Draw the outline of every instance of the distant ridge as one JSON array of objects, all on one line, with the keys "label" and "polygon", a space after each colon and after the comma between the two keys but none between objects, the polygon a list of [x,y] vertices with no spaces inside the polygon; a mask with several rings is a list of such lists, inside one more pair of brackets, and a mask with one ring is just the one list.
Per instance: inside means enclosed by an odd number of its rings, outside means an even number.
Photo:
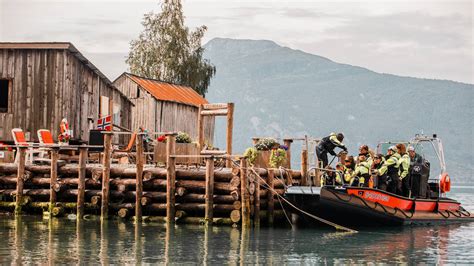
[{"label": "distant ridge", "polygon": [[392,74],[378,73],[365,68],[333,62],[328,58],[281,46],[272,41],[262,40],[240,40],[217,38],[208,42],[205,46],[205,55],[217,68],[216,77],[212,80],[207,97],[210,102],[221,102],[232,101],[236,103],[235,127],[236,149],[241,150],[250,145],[252,136],[300,136],[304,134],[320,136],[339,130],[345,132],[351,152],[355,153],[358,146],[366,143],[374,147],[379,140],[396,140],[409,139],[422,131],[427,134],[436,133],[444,140],[448,169],[454,180],[474,181],[473,151],[474,145],[473,131],[474,125],[474,85],[452,81],[397,76]]}]

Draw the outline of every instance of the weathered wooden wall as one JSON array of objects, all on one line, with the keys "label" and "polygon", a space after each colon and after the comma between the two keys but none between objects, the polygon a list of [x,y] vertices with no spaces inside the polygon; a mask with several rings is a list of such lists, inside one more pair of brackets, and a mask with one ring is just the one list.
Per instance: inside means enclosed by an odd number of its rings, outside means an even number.
[{"label": "weathered wooden wall", "polygon": [[41,129],[47,129],[52,130],[53,136],[57,136],[59,132],[59,124],[63,118],[67,118],[75,138],[88,140],[89,120],[96,124],[98,117],[100,96],[107,96],[113,99],[115,103],[120,105],[121,110],[120,117],[120,125],[126,128],[130,128],[130,118],[131,105],[130,101],[111,85],[86,65],[67,49],[0,49],[0,79],[11,79],[13,85],[11,89],[12,93],[11,107],[9,113],[0,113],[0,140],[12,140],[10,130],[16,127],[21,128],[29,134],[31,140],[37,140],[36,130]]},{"label": "weathered wooden wall", "polygon": [[[117,88],[133,102],[135,106],[132,109],[132,130],[136,130],[141,126],[149,130],[156,131],[182,131],[188,133],[193,140],[197,142],[198,136],[197,124],[198,118],[198,107],[192,105],[188,105],[176,102],[164,101],[160,101],[155,98],[148,92],[124,74],[113,83]],[[213,144],[215,117],[206,117],[204,121],[205,139],[206,143]],[[140,97],[137,97],[139,91]]]}]

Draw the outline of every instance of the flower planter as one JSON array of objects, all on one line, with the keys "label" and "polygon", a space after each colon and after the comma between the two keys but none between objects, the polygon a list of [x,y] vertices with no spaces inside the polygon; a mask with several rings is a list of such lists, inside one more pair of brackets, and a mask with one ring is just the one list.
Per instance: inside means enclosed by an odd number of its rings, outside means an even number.
[{"label": "flower planter", "polygon": [[0,150],[0,163],[10,163],[14,162],[14,151],[2,150]]},{"label": "flower planter", "polygon": [[[254,164],[255,167],[266,168],[272,168],[272,166],[270,166],[270,160],[271,152],[270,150],[268,151],[259,151]],[[277,167],[281,166],[287,168],[289,168],[289,164],[287,160],[285,160],[280,164],[282,165],[277,166]]]},{"label": "flower planter", "polygon": [[[200,151],[198,145],[194,143],[176,143],[175,149],[176,155],[199,155]],[[166,143],[159,142],[154,146],[155,162],[162,163],[166,163]],[[176,164],[195,164],[200,163],[200,158],[176,158]]]}]

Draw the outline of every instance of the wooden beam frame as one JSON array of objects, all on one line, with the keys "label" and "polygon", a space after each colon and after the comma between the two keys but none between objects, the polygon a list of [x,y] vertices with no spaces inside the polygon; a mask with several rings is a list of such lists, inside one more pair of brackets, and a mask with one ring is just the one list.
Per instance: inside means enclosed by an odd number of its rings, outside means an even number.
[{"label": "wooden beam frame", "polygon": [[[234,103],[217,103],[213,104],[207,104],[199,106],[198,117],[198,136],[199,148],[202,152],[207,153],[207,151],[203,151],[204,143],[204,116],[210,116],[208,117],[217,116],[226,116],[227,123],[226,132],[226,147],[225,154],[230,155],[232,154],[233,128]],[[226,162],[226,167],[231,168],[231,161],[229,158]]]}]

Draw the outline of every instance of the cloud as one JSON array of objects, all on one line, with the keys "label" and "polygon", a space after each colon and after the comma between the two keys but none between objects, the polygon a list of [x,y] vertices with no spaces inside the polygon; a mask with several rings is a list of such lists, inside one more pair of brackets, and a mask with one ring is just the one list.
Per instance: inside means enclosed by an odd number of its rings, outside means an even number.
[{"label": "cloud", "polygon": [[[362,66],[377,71],[412,76],[458,80],[473,83],[472,66],[473,60],[472,1],[444,1],[432,0],[387,2],[373,0],[361,1],[300,1],[296,2],[280,1],[222,1],[184,0],[183,6],[187,24],[192,28],[202,25],[208,25],[208,31],[204,41],[217,37],[223,37],[247,39],[268,39],[289,47],[324,56],[339,62]],[[141,22],[144,13],[160,8],[155,0],[145,1],[50,1],[46,0],[26,1],[3,0],[0,9],[0,41],[72,41],[81,51],[96,55],[113,53],[126,54],[131,40],[137,37],[142,29]]]}]

